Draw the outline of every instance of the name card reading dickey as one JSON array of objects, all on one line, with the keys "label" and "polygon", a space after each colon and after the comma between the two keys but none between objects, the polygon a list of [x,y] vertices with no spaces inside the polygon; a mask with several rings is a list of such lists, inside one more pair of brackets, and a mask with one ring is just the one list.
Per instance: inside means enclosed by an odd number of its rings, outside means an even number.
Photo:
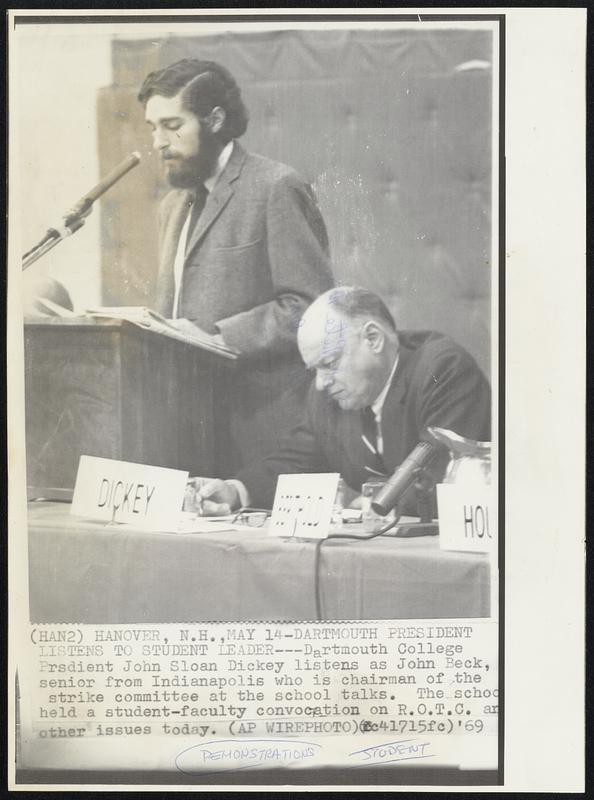
[{"label": "name card reading dickey", "polygon": [[137,527],[153,530],[177,530],[189,473],[184,471],[82,455],[80,459],[70,514],[93,519],[133,524]]}]

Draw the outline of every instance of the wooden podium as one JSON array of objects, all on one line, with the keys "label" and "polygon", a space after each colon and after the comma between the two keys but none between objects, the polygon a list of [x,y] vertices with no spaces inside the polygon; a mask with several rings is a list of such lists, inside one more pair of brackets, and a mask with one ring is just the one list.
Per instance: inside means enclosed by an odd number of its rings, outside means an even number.
[{"label": "wooden podium", "polygon": [[228,419],[224,387],[235,362],[219,354],[121,320],[98,321],[86,318],[27,318],[25,325],[25,364],[27,479],[29,497],[44,497],[50,499],[71,499],[80,455],[89,455],[187,470],[194,475],[220,475],[228,443]]}]

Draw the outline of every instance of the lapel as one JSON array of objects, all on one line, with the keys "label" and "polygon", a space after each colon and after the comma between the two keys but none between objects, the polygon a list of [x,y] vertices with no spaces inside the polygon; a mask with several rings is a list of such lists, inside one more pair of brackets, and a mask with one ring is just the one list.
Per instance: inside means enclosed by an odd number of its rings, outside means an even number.
[{"label": "lapel", "polygon": [[399,361],[390,388],[386,397],[382,411],[381,427],[383,442],[384,461],[390,474],[402,460],[399,455],[403,440],[403,415],[402,408],[408,388],[411,367],[412,351],[401,343],[399,353]]},{"label": "lapel", "polygon": [[235,140],[231,155],[225,168],[217,180],[213,190],[208,197],[195,229],[192,233],[186,248],[186,261],[220,213],[229,201],[235,191],[234,182],[239,176],[247,155],[243,148]]},{"label": "lapel", "polygon": [[192,195],[189,191],[180,191],[171,205],[163,233],[161,267],[158,274],[156,290],[155,310],[168,319],[172,313],[174,293],[174,263],[182,228],[191,205]]}]

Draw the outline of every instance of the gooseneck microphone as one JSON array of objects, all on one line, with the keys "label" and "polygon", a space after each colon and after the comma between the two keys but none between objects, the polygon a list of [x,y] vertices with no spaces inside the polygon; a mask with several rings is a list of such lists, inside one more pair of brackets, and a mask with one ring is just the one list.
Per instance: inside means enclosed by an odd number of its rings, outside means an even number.
[{"label": "gooseneck microphone", "polygon": [[384,516],[388,514],[400,500],[417,479],[419,471],[430,464],[434,457],[438,453],[439,448],[427,442],[420,442],[396,470],[381,489],[371,503],[371,507],[375,513]]},{"label": "gooseneck microphone", "polygon": [[25,269],[37,260],[65,237],[71,235],[84,225],[84,217],[90,213],[93,203],[116,183],[126,174],[140,163],[141,159],[139,152],[133,152],[105,176],[76,203],[65,216],[62,222],[49,228],[40,242],[22,257],[22,268]]}]

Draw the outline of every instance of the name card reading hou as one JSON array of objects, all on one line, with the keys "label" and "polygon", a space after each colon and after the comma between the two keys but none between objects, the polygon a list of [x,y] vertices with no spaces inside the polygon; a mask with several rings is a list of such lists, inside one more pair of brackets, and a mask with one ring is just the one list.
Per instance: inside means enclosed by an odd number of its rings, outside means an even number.
[{"label": "name card reading hou", "polygon": [[182,508],[188,472],[160,467],[82,455],[79,464],[71,509],[71,514],[92,519],[134,524],[136,527],[153,530],[176,530]]},{"label": "name card reading hou", "polygon": [[497,553],[498,531],[496,494],[491,486],[469,486],[453,484],[437,484],[437,491],[440,541],[440,548],[446,550]]}]

